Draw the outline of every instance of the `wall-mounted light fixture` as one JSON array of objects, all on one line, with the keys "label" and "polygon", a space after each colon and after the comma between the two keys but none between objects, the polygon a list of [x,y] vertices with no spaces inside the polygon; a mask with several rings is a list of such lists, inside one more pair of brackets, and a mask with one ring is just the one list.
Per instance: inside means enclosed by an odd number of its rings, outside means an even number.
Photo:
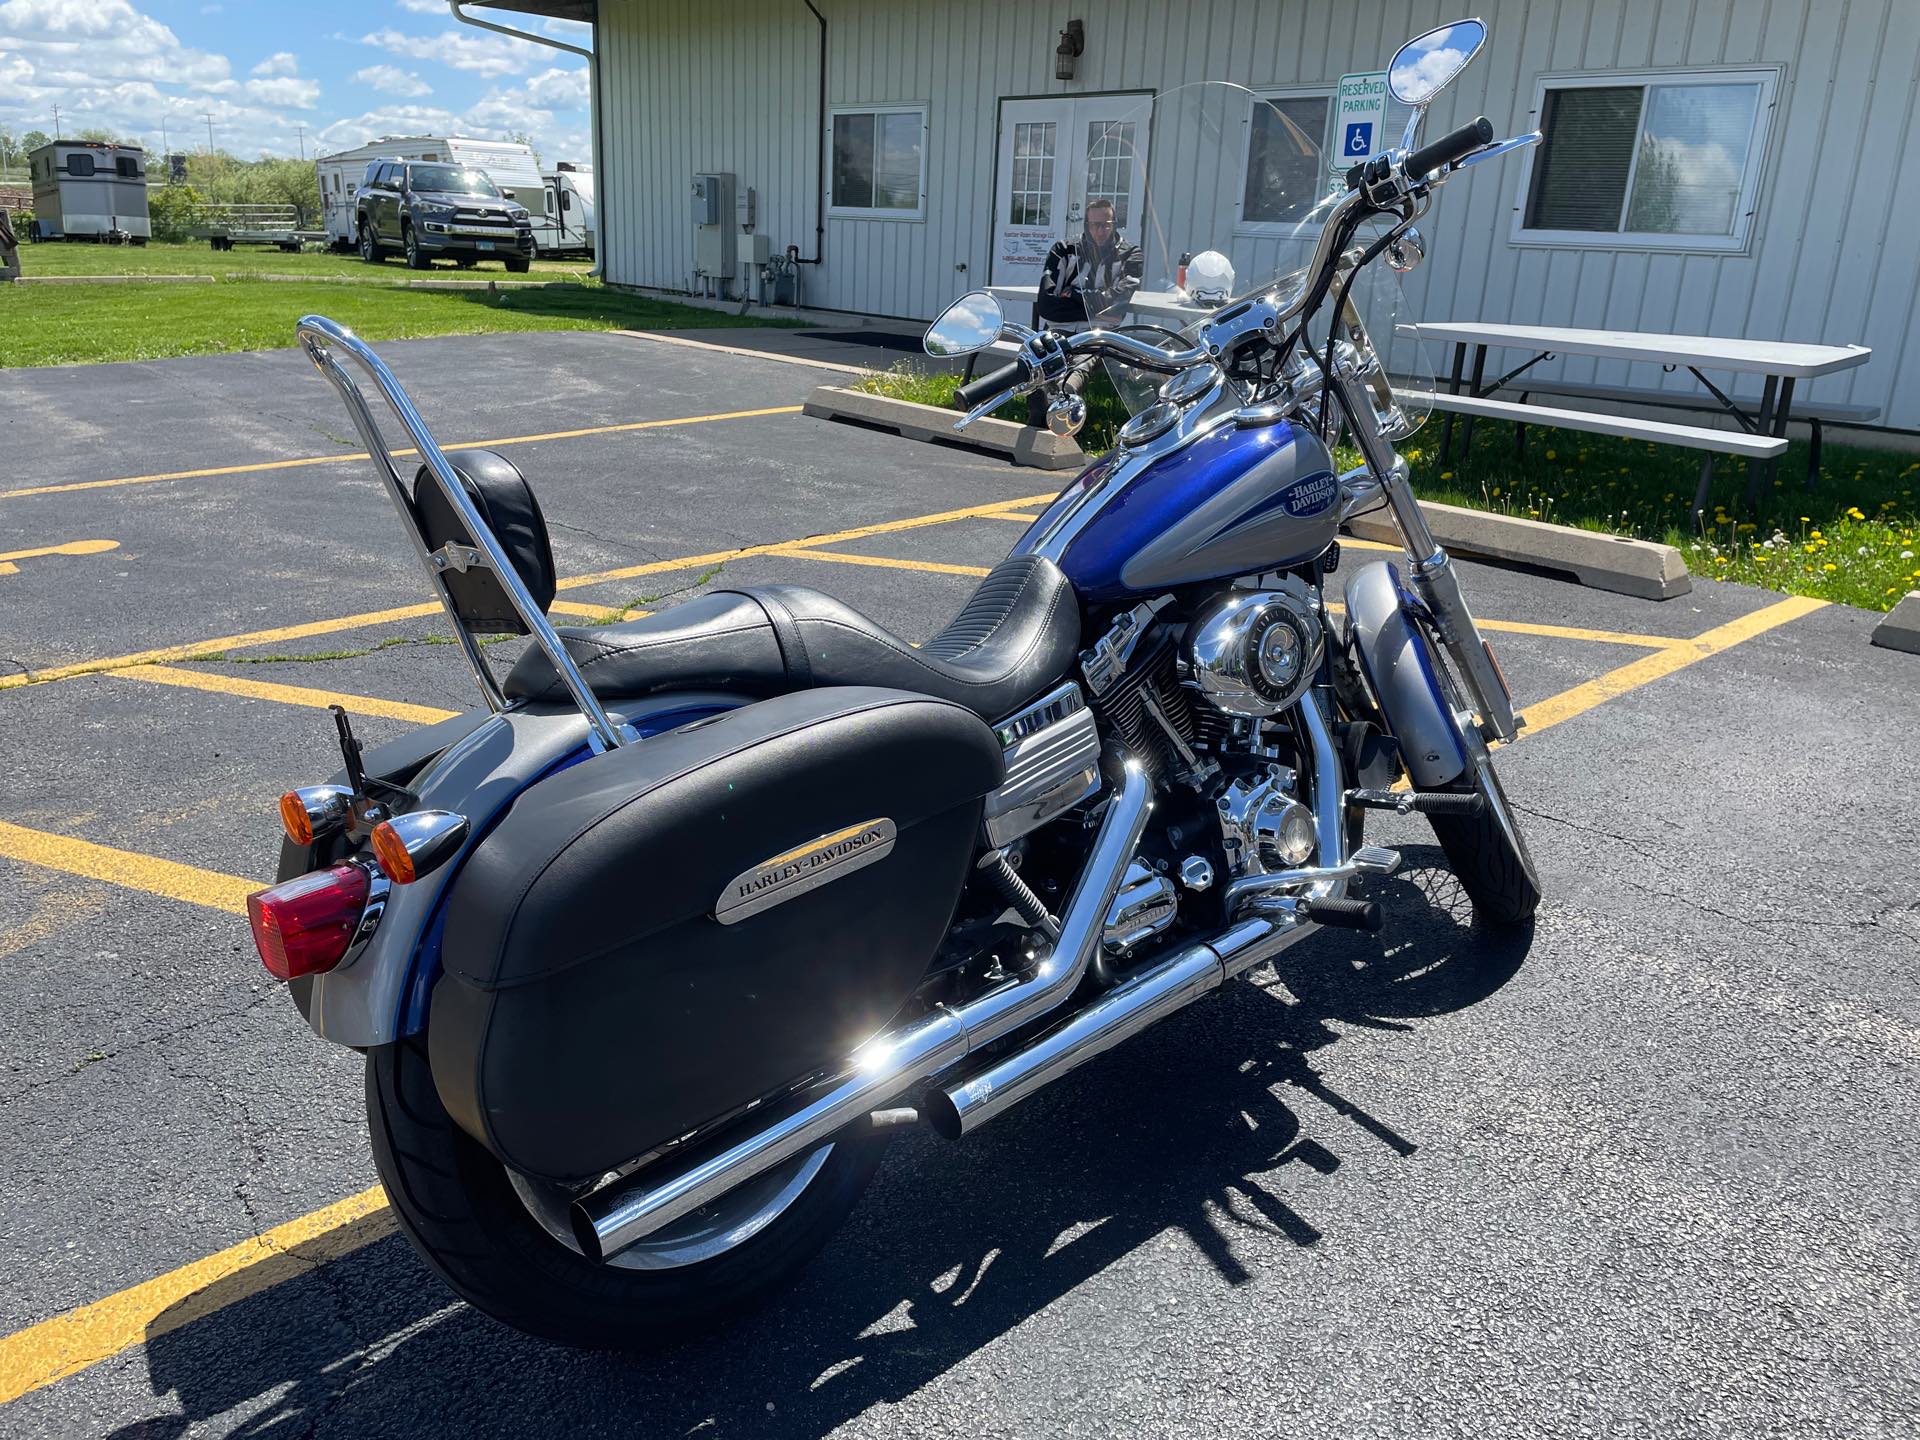
[{"label": "wall-mounted light fixture", "polygon": [[1055,79],[1070,80],[1075,77],[1076,61],[1085,51],[1085,31],[1083,22],[1077,18],[1070,21],[1066,29],[1060,32],[1060,40],[1055,53]]}]

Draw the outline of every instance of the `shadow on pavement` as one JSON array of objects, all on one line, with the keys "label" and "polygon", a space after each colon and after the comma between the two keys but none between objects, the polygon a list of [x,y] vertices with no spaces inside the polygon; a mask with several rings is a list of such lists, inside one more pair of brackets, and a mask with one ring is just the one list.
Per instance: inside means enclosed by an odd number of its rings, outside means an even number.
[{"label": "shadow on pavement", "polygon": [[1390,913],[1385,937],[1328,932],[1279,956],[1279,981],[1231,986],[1083,1069],[959,1146],[917,1134],[900,1143],[847,1227],[792,1289],[731,1330],[643,1358],[569,1351],[521,1336],[455,1301],[398,1236],[379,1240],[300,1278],[221,1306],[217,1289],[183,1302],[198,1318],[156,1320],[145,1352],[154,1395],[175,1394],[179,1411],[121,1429],[118,1440],[166,1440],[219,1415],[230,1434],[445,1432],[820,1435],[870,1409],[910,1394],[1164,1232],[1181,1231],[1229,1285],[1253,1279],[1236,1254],[1236,1238],[1255,1231],[1311,1247],[1323,1232],[1282,1197],[1290,1164],[1333,1175],[1342,1158],[1310,1139],[1275,1091],[1284,1084],[1306,1092],[1403,1158],[1419,1141],[1346,1101],[1314,1068],[1312,1055],[1339,1038],[1328,1023],[1396,1029],[1480,1002],[1516,974],[1532,936],[1492,937],[1466,927],[1467,904],[1434,846],[1409,846],[1401,875],[1372,887]]}]

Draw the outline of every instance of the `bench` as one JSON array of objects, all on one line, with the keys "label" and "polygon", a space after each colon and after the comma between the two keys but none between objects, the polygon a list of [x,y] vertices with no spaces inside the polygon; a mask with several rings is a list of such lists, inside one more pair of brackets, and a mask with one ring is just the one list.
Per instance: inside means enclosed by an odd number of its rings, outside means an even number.
[{"label": "bench", "polygon": [[1717,454],[1734,454],[1753,460],[1774,460],[1788,447],[1784,436],[1758,435],[1709,427],[1682,425],[1590,411],[1548,407],[1463,394],[1409,391],[1401,393],[1404,399],[1468,417],[1508,420],[1516,423],[1516,445],[1524,449],[1525,427],[1529,424],[1609,435],[1707,451],[1698,482],[1693,507],[1697,514],[1705,509]]}]

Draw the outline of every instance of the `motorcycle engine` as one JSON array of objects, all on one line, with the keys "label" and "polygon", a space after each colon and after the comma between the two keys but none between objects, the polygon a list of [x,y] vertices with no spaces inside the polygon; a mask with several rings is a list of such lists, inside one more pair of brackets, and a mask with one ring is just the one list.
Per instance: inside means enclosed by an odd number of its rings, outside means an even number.
[{"label": "motorcycle engine", "polygon": [[1272,716],[1295,704],[1319,672],[1324,649],[1323,625],[1310,605],[1282,590],[1232,591],[1214,600],[1190,625],[1185,640],[1186,673],[1204,698],[1229,715],[1252,718]]}]

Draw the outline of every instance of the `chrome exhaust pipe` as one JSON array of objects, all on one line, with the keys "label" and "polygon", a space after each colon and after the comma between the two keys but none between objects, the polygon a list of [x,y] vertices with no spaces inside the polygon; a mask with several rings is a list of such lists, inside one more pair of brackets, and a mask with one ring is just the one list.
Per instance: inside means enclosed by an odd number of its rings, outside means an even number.
[{"label": "chrome exhaust pipe", "polygon": [[[1244,919],[1209,940],[1187,946],[1119,984],[1020,1051],[930,1096],[926,1114],[935,1130],[956,1139],[1022,1101],[1041,1088],[1204,995],[1320,927],[1293,910],[1291,902],[1278,901],[1262,915]],[[1311,695],[1298,707],[1314,758],[1314,794],[1322,867],[1334,873],[1317,879],[1308,892],[1317,897],[1343,895],[1350,870],[1346,859],[1344,793],[1331,737],[1317,699]]]},{"label": "chrome exhaust pipe", "polygon": [[571,1208],[572,1228],[583,1255],[603,1261],[756,1175],[808,1149],[915,1084],[963,1060],[972,1051],[1061,1005],[1077,988],[1103,938],[1106,916],[1143,834],[1152,805],[1152,785],[1142,766],[1126,760],[1086,864],[1065,910],[1058,942],[1034,970],[960,1007],[941,1008],[897,1034],[878,1037],[853,1054],[841,1076],[758,1131],[661,1174],[650,1168],[578,1199]]}]

